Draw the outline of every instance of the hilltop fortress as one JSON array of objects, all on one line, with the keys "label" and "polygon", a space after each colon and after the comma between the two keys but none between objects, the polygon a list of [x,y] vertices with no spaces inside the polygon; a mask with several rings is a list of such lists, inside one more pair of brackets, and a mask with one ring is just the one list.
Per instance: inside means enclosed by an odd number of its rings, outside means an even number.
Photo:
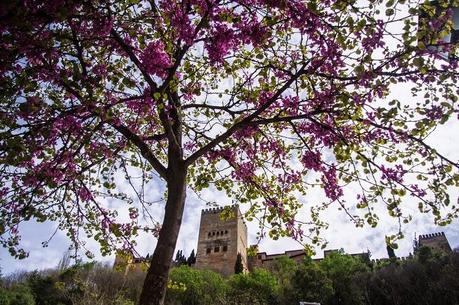
[{"label": "hilltop fortress", "polygon": [[[260,252],[253,256],[248,256],[248,240],[247,227],[242,214],[237,205],[224,207],[205,209],[201,211],[201,216],[196,257],[196,262],[193,267],[200,269],[209,269],[218,272],[224,276],[228,276],[234,273],[237,256],[240,254],[242,259],[243,271],[247,272],[255,268],[265,268],[269,269],[275,260],[282,256],[286,256],[298,262],[303,261],[306,255],[303,249],[291,250],[276,254],[268,254],[265,252]],[[423,246],[427,246],[443,252],[450,252],[451,248],[444,232],[424,235],[420,235],[418,240],[415,241],[415,250]],[[146,269],[150,260],[149,256],[144,258],[120,253],[116,258],[114,267],[122,268],[127,272],[133,269]],[[360,257],[365,260],[370,260],[368,252],[349,254],[349,255]],[[339,250],[325,250],[324,257],[334,252]],[[313,259],[319,261],[322,259]]]}]

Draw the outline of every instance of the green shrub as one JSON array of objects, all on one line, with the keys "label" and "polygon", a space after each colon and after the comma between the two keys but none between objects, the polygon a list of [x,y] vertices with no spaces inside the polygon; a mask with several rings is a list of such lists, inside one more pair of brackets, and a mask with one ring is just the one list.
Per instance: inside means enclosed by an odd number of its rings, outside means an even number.
[{"label": "green shrub", "polygon": [[225,297],[227,289],[227,285],[221,275],[215,272],[208,270],[199,270],[186,266],[180,266],[171,270],[169,279],[169,283],[166,298],[167,304],[200,305],[204,305],[225,304]]},{"label": "green shrub", "polygon": [[10,300],[9,305],[35,305],[36,303],[33,295],[31,290],[28,286],[24,285],[18,285],[13,288],[10,292]]}]

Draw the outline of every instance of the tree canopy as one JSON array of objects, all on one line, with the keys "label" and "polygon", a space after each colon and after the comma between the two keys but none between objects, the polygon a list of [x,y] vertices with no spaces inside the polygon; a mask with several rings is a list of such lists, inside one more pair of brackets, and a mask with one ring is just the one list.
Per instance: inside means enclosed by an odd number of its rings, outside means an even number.
[{"label": "tree canopy", "polygon": [[[28,0],[2,2],[0,24],[0,221],[1,243],[16,257],[27,256],[20,244],[20,223],[31,219],[58,222],[60,230],[66,230],[73,243],[80,246],[84,234],[99,241],[104,256],[117,247],[132,248],[140,231],[148,232],[159,238],[139,304],[160,304],[164,298],[167,277],[182,219],[187,187],[198,192],[212,185],[238,202],[250,204],[248,220],[261,213],[263,225],[261,236],[307,238],[313,243],[320,243],[320,229],[326,226],[319,214],[328,207],[339,206],[357,226],[378,224],[377,207],[382,206],[401,223],[410,221],[411,215],[403,209],[403,197],[414,198],[421,212],[431,213],[438,224],[447,224],[457,216],[458,208],[450,197],[459,184],[458,163],[428,144],[425,139],[438,125],[457,118],[458,78],[457,43],[445,40],[452,30],[452,3],[439,0],[436,5],[415,1],[336,1],[264,0],[50,1]],[[162,181],[166,188],[163,222],[154,219],[147,193],[151,179]],[[323,200],[316,199],[307,223],[297,216],[302,198],[318,187],[323,189]],[[125,202],[129,220],[118,218],[112,202]],[[389,94],[398,84],[405,84],[403,93],[415,99],[397,98]],[[357,188],[352,200],[344,200],[345,185]],[[131,187],[133,192],[117,188],[121,180]]]}]

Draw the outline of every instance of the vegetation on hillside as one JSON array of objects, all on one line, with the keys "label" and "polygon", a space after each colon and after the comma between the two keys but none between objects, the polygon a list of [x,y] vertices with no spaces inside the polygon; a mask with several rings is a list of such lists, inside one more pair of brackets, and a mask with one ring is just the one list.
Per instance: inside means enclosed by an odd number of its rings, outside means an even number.
[{"label": "vegetation on hillside", "polygon": [[[235,274],[227,278],[208,270],[200,270],[184,265],[176,267],[171,270],[166,299],[167,305],[240,305],[244,304],[267,305],[297,304],[301,301],[319,302],[323,305],[402,305],[435,304],[449,305],[459,304],[459,253],[455,252],[448,255],[433,252],[428,248],[421,248],[415,257],[404,261],[390,260],[377,263],[366,261],[340,253],[333,253],[320,262],[314,262],[310,259],[298,264],[286,257],[279,258],[270,270],[257,269],[247,274]],[[142,271],[131,271],[125,277],[123,272],[113,270],[110,266],[98,263],[86,263],[68,267],[62,266],[51,270],[28,272],[17,272],[1,279],[0,296],[0,305],[132,305],[137,302],[145,275]]]}]

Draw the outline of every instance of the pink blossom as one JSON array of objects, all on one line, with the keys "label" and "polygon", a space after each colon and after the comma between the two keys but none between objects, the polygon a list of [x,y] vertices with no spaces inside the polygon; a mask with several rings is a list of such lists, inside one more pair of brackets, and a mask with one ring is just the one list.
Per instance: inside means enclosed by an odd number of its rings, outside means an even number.
[{"label": "pink blossom", "polygon": [[322,165],[321,156],[320,152],[314,151],[307,151],[303,153],[301,160],[301,161],[306,169],[311,169],[316,171],[320,171],[322,169]]},{"label": "pink blossom", "polygon": [[164,45],[161,41],[157,40],[156,41],[150,42],[140,55],[141,60],[145,70],[149,73],[157,76],[161,78],[167,78],[167,70],[171,65],[171,60],[169,56],[165,50]]},{"label": "pink blossom", "polygon": [[342,189],[338,184],[338,179],[336,174],[336,170],[335,166],[331,166],[328,170],[323,171],[322,181],[325,193],[327,197],[334,201],[338,199],[343,195],[343,191]]},{"label": "pink blossom", "polygon": [[81,121],[73,116],[69,115],[58,119],[54,122],[52,131],[56,134],[59,134],[71,131],[74,135],[80,132],[82,127]]},{"label": "pink blossom", "polygon": [[158,238],[162,227],[160,223],[155,223],[154,227],[152,228],[153,236],[157,238]]},{"label": "pink blossom", "polygon": [[9,188],[5,187],[4,187],[0,189],[0,200],[3,199],[3,196],[4,198],[9,191]]},{"label": "pink blossom", "polygon": [[284,149],[280,143],[278,141],[274,140],[266,140],[268,141],[263,141],[260,143],[260,147],[262,151],[273,153],[276,157],[280,157],[285,155],[286,153]]},{"label": "pink blossom", "polygon": [[189,141],[184,144],[184,149],[187,151],[193,151],[198,148],[197,143],[196,143],[192,141]]},{"label": "pink blossom", "polygon": [[245,43],[251,43],[255,46],[259,46],[268,38],[269,34],[268,27],[264,26],[259,22],[255,20],[250,21],[246,20],[241,22],[237,25],[240,30],[240,34],[241,40]]},{"label": "pink blossom", "polygon": [[227,25],[220,23],[216,25],[211,37],[205,46],[211,63],[217,64],[221,64],[224,58],[232,48],[236,47],[236,38],[233,31],[229,29]]},{"label": "pink blossom", "polygon": [[395,168],[388,168],[383,165],[381,167],[382,174],[382,178],[387,180],[389,181],[393,181],[398,183],[402,183],[403,181],[403,176],[405,175],[406,171],[404,170],[402,165],[396,165]]},{"label": "pink blossom", "polygon": [[423,196],[424,198],[427,194],[427,192],[423,189],[418,186],[419,185],[414,184],[412,185],[411,186],[411,195],[422,198]]},{"label": "pink blossom", "polygon": [[299,172],[293,172],[291,173],[287,172],[282,175],[280,175],[278,176],[278,180],[283,184],[287,185],[287,189],[288,188],[293,184],[296,184],[300,182],[301,180],[301,176]]},{"label": "pink blossom", "polygon": [[281,100],[281,107],[290,115],[294,115],[298,113],[299,107],[299,98],[296,96],[293,97],[289,96],[290,97],[286,97]]},{"label": "pink blossom", "polygon": [[103,217],[103,218],[100,223],[101,223],[101,229],[105,231],[109,229],[110,225],[112,222],[109,218],[105,217]]},{"label": "pink blossom", "polygon": [[85,202],[93,199],[93,197],[90,191],[85,187],[80,187],[78,191],[78,195],[81,200]]},{"label": "pink blossom", "polygon": [[105,64],[100,63],[93,66],[92,71],[95,75],[100,76],[106,76],[107,74],[107,68]]},{"label": "pink blossom", "polygon": [[371,53],[375,49],[378,47],[384,47],[385,43],[383,40],[384,22],[381,20],[377,20],[376,25],[376,27],[372,27],[367,29],[367,36],[362,39],[362,46],[366,53]]},{"label": "pink blossom", "polygon": [[224,148],[224,149],[212,151],[210,151],[207,155],[208,160],[211,161],[217,160],[221,158],[225,159],[226,160],[230,163],[234,163],[235,161],[235,155],[234,150],[233,150],[229,148]]},{"label": "pink blossom", "polygon": [[239,140],[249,138],[255,135],[259,130],[256,126],[246,126],[248,127],[241,128],[237,130],[234,134],[234,138],[237,140]]},{"label": "pink blossom", "polygon": [[434,105],[429,108],[425,109],[427,117],[432,120],[439,120],[443,117],[444,113],[443,109],[440,106]]},{"label": "pink blossom", "polygon": [[192,45],[194,38],[195,31],[195,27],[192,23],[186,11],[186,5],[181,5],[179,2],[167,0],[165,1],[161,1],[162,8],[167,16],[169,17],[171,26],[175,32],[179,39],[183,40],[187,45]]},{"label": "pink blossom", "polygon": [[255,167],[253,162],[246,162],[241,164],[233,171],[232,176],[236,179],[240,181],[247,182],[251,181],[255,174]]},{"label": "pink blossom", "polygon": [[129,211],[129,218],[132,220],[134,220],[138,218],[139,214],[137,209],[135,208],[130,208]]}]

